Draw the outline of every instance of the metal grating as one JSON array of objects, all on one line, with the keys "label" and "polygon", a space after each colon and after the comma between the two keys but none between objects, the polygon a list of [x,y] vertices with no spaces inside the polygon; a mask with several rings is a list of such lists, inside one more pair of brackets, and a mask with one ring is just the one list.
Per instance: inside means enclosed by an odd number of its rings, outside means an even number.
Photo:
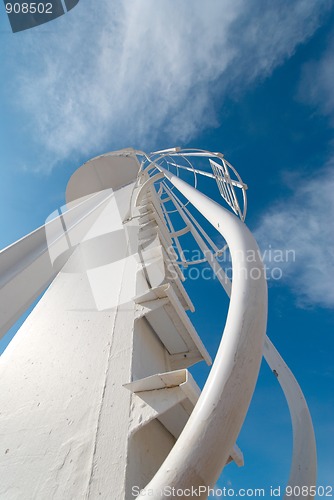
[{"label": "metal grating", "polygon": [[243,221],[243,214],[240,208],[238,201],[227,166],[224,160],[221,165],[210,159],[209,161],[217,184],[221,195],[237,216],[238,215]]}]

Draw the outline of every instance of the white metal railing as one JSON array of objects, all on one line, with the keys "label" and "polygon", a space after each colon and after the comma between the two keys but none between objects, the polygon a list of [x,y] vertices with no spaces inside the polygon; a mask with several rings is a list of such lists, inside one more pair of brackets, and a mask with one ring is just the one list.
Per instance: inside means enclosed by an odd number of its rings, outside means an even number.
[{"label": "white metal railing", "polygon": [[[234,273],[233,290],[223,337],[215,360],[209,376],[201,395],[187,423],[173,448],[157,473],[146,488],[156,493],[152,498],[159,499],[164,486],[169,485],[182,489],[203,484],[210,486],[214,485],[227,461],[242,426],[255,386],[261,361],[266,325],[267,303],[267,294],[263,266],[259,257],[252,263],[245,262],[240,256],[250,249],[254,250],[255,255],[259,255],[257,244],[250,232],[241,220],[212,200],[176,176],[159,166],[158,170],[163,173],[168,180],[216,228],[227,241],[232,257]],[[243,268],[245,264],[249,273],[254,266],[259,270],[260,280],[243,279]]]},{"label": "white metal railing", "polygon": [[[235,171],[238,180],[232,182],[226,165],[228,164],[221,154],[198,151],[167,151],[158,152],[154,157],[148,157],[149,170],[164,173],[165,179],[160,182],[157,188],[166,222],[180,257],[180,265],[208,263],[231,299],[229,314],[231,309],[237,308],[235,279],[231,283],[217,259],[227,248],[228,244],[219,250],[213,241],[191,213],[188,207],[189,201],[212,223],[217,231],[230,243],[232,228],[224,219],[224,209],[179,178],[180,171],[184,170],[215,179],[221,195],[227,204],[243,222],[247,211],[246,186]],[[312,420],[303,394],[296,379],[268,337],[264,338],[263,354],[281,386],[287,400],[291,417],[293,430],[293,454],[288,485],[293,486],[313,486],[316,482],[316,446]],[[215,445],[210,440],[203,442],[196,430],[196,426],[203,431],[201,411],[195,412],[170,455],[148,486],[154,488],[168,483],[181,487],[190,479],[188,464],[194,463],[195,470],[206,470],[196,452],[188,443],[201,443],[200,449],[203,456],[210,454],[216,457],[214,447],[206,452],[205,444]],[[184,257],[181,241],[182,232],[175,231],[169,212],[178,212],[187,227],[205,256],[205,258],[188,263]],[[166,161],[168,167],[176,167],[176,176],[161,166],[167,155],[175,157],[180,155],[189,157],[193,156],[209,158],[212,173],[201,171],[191,164],[191,168],[180,164],[176,161]],[[224,353],[226,346],[223,341],[229,335],[225,332],[212,371],[217,372],[222,359],[228,364],[232,361],[227,357],[233,353]],[[211,385],[213,379],[217,384],[217,379],[210,376],[203,392],[203,401],[216,398],[218,389]],[[242,189],[244,205],[241,209],[234,190],[235,186]],[[233,405],[229,406],[231,402],[224,399],[223,391],[213,405],[224,400],[225,406],[233,412]],[[209,467],[213,467],[206,477],[211,485],[217,470],[212,463]],[[167,211],[164,206],[167,201],[173,203],[175,209]],[[175,186],[185,199],[183,203],[173,190]],[[215,423],[207,419],[205,424],[215,430]],[[233,275],[236,276],[236,267],[233,261],[233,251],[230,247],[233,266]],[[247,356],[238,349],[238,355]],[[217,163],[216,158],[223,162],[221,166]],[[241,304],[238,313],[243,313]],[[236,428],[232,436],[237,437]],[[180,477],[180,469],[185,476]],[[243,335],[240,331],[234,335]],[[157,161],[153,159],[160,154]],[[209,417],[204,411],[205,419]],[[219,466],[224,467],[223,460]],[[168,195],[163,199],[163,193]],[[235,233],[232,239],[237,238]],[[221,424],[219,432],[223,429]],[[198,184],[196,179],[194,185]]]},{"label": "white metal railing", "polygon": [[[180,257],[180,265],[207,263],[211,266],[231,300],[223,338],[214,365],[202,394],[181,436],[152,482],[158,488],[161,484],[186,485],[196,485],[199,477],[210,485],[215,482],[236,440],[252,396],[263,351],[264,356],[281,385],[288,403],[292,421],[294,446],[289,485],[294,486],[313,486],[316,480],[316,447],[311,417],[303,394],[295,378],[265,333],[266,313],[266,287],[261,260],[254,262],[240,261],[240,253],[252,250],[259,256],[256,242],[244,223],[247,207],[246,186],[236,171],[221,154],[198,150],[181,150],[176,148],[149,154],[129,149],[118,154],[128,156],[141,156],[143,160],[139,174],[143,181],[135,203],[140,203],[141,197],[156,185],[161,202],[162,215]],[[63,231],[63,214],[0,252],[0,310],[1,314],[0,335],[4,334],[52,280],[74,249],[73,245],[67,245],[67,250],[57,262],[50,262],[50,248],[72,231],[85,232],[108,198],[108,193],[103,192],[90,197],[66,213],[66,235]],[[199,176],[215,180],[221,195],[233,214],[199,191]],[[182,237],[190,232],[205,258],[190,262],[183,255]],[[226,244],[220,248],[191,213],[190,205],[194,206],[225,240]],[[217,259],[228,248],[232,257],[233,283],[229,280]],[[243,265],[250,272],[250,266],[259,270],[261,279],[255,280],[238,278],[238,271]],[[177,213],[185,225],[180,229],[174,228],[173,213]],[[194,187],[180,178],[182,172],[186,175],[192,173]],[[192,161],[193,157],[199,159],[201,168],[195,167]],[[171,211],[166,208],[167,203],[174,205]],[[231,420],[232,413],[238,417]],[[241,194],[238,199],[237,189]],[[118,153],[108,153],[112,156]]]}]

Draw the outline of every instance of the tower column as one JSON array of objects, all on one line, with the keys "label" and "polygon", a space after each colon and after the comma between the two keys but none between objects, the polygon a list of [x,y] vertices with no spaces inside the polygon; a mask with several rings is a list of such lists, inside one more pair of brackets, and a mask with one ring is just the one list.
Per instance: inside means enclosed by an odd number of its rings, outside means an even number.
[{"label": "tower column", "polygon": [[[170,251],[171,241],[165,227],[154,188],[150,187],[135,208],[134,203],[146,177],[136,184],[138,168],[133,158],[127,160],[136,178],[121,177],[119,167],[125,166],[124,161],[101,158],[80,168],[69,182],[67,193],[68,202],[78,203],[78,197],[91,195],[98,188],[112,189],[106,202],[87,223],[83,232],[80,220],[70,226],[71,213],[64,212],[60,218],[64,230],[63,243],[74,246],[69,257],[0,359],[0,465],[1,477],[0,496],[7,499],[50,498],[62,500],[109,498],[130,500],[150,481],[165,459],[183,428],[199,396],[199,390],[185,368],[195,362],[210,359],[184,310],[193,308],[180,279],[182,275]],[[57,265],[66,245],[57,245],[49,254],[51,264]]]}]

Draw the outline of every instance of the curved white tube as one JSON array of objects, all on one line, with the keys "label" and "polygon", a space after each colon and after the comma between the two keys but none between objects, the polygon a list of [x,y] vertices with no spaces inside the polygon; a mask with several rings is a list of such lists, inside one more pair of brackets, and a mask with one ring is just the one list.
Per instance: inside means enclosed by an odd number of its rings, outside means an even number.
[{"label": "curved white tube", "polygon": [[[298,495],[300,487],[304,486],[304,491],[311,492],[311,486],[315,486],[316,482],[317,468],[316,445],[314,431],[311,416],[305,398],[299,385],[293,374],[269,338],[266,335],[263,355],[275,375],[283,391],[287,401],[291,418],[293,431],[293,449],[292,460],[288,484],[292,489],[293,494],[290,494],[284,498],[301,498]],[[230,298],[231,292],[231,282],[220,265],[212,255],[207,246],[197,231],[192,225],[186,214],[182,212],[182,207],[179,200],[175,198],[174,201],[185,224],[189,226],[194,238],[204,254],[207,256],[207,261]],[[304,497],[311,500],[312,496],[309,494]],[[174,195],[168,190],[170,196]]]},{"label": "curved white tube", "polygon": [[[288,404],[291,417],[293,432],[293,454],[288,485],[292,487],[292,491],[296,491],[296,495],[283,496],[285,498],[299,498],[298,489],[294,490],[295,486],[306,487],[308,492],[310,491],[310,486],[316,486],[317,465],[315,436],[311,418],[305,398],[294,376],[268,337],[266,336],[264,346],[264,356],[268,364],[273,371],[277,378],[285,395]],[[303,497],[309,499],[315,498],[310,493]]]},{"label": "curved white tube", "polygon": [[[218,230],[223,235],[229,246],[232,258],[233,276],[231,299],[223,337],[214,364],[199,400],[184,429],[164,463],[145,489],[154,491],[153,499],[165,498],[164,491],[165,485],[183,489],[191,487],[212,487],[217,480],[235,443],[248,409],[257,378],[262,357],[263,343],[266,329],[267,307],[267,289],[263,267],[256,242],[249,230],[237,217],[212,200],[169,172],[161,168],[161,170],[170,181]],[[255,256],[255,262],[247,262],[246,255],[251,250]],[[145,491],[136,498],[146,498]],[[204,491],[200,498],[206,498],[208,494]]]}]

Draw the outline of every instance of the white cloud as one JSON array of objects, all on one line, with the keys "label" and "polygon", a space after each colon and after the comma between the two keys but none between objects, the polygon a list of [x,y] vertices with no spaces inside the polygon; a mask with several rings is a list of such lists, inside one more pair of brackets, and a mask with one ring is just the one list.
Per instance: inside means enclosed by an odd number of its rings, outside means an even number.
[{"label": "white cloud", "polygon": [[290,261],[280,264],[267,262],[268,266],[283,266],[283,278],[296,294],[300,305],[318,305],[329,308],[334,307],[334,233],[333,229],[334,213],[334,158],[326,168],[307,180],[295,177],[293,185],[294,193],[291,197],[274,205],[262,219],[258,227],[254,232],[261,249],[271,248],[280,250],[291,249],[295,251],[295,262]]},{"label": "white cloud", "polygon": [[274,68],[292,55],[297,45],[312,35],[331,2],[327,0],[289,0],[252,2],[248,0],[155,0],[101,0],[97,2],[81,0],[77,7],[68,14],[47,25],[16,35],[11,47],[6,46],[7,58],[15,61],[11,94],[17,107],[23,110],[40,156],[50,167],[76,153],[87,155],[110,148],[132,145],[153,149],[159,139],[164,138],[165,146],[190,140],[206,127],[218,125],[213,105],[216,98],[222,103],[225,96],[240,90],[257,79],[270,75]]},{"label": "white cloud", "polygon": [[310,61],[304,65],[298,96],[302,101],[313,106],[323,114],[328,116],[333,126],[334,126],[334,59],[334,36],[320,60],[314,61],[316,60]]}]

